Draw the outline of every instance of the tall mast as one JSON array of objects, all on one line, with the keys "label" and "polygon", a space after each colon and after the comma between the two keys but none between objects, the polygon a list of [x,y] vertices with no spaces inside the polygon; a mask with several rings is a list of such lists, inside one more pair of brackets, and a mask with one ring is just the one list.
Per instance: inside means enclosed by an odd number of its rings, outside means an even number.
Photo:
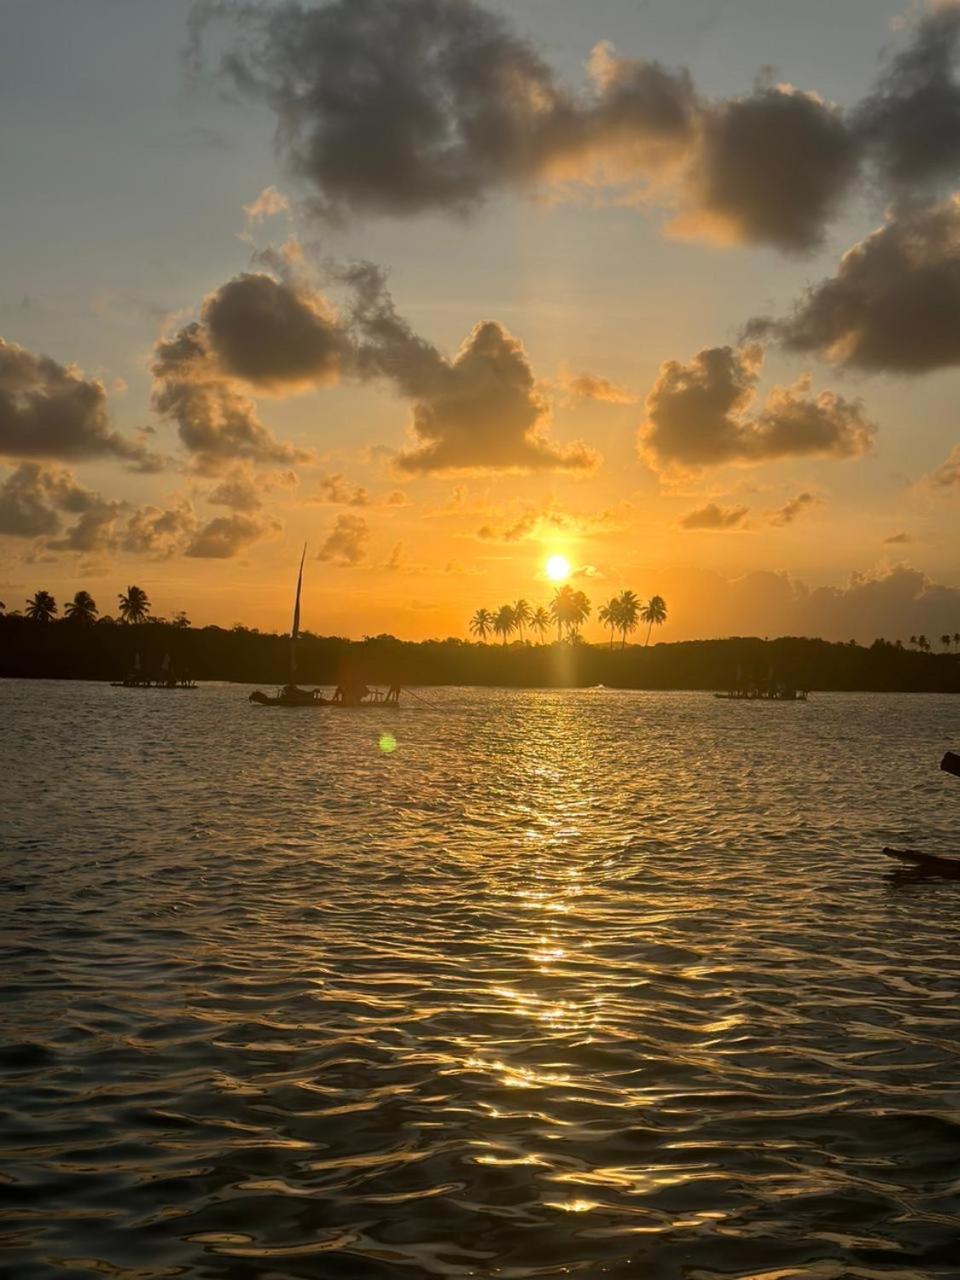
[{"label": "tall mast", "polygon": [[300,621],[300,608],[303,571],[307,545],[305,541],[299,568],[290,641],[290,661],[291,683],[296,683],[296,643],[298,636]]}]

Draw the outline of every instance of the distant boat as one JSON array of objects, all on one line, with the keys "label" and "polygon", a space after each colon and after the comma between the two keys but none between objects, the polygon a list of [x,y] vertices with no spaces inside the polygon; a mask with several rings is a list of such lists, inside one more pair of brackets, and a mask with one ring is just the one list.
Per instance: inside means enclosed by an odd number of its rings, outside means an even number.
[{"label": "distant boat", "polygon": [[296,651],[299,632],[303,572],[307,545],[305,542],[299,567],[290,637],[290,650],[289,655],[290,681],[273,695],[257,690],[249,695],[248,702],[264,706],[295,708],[345,707],[356,708],[393,707],[399,704],[400,687],[393,684],[385,695],[379,690],[371,690],[361,681],[345,681],[338,686],[332,697],[327,697],[318,689],[304,690],[297,685]]}]

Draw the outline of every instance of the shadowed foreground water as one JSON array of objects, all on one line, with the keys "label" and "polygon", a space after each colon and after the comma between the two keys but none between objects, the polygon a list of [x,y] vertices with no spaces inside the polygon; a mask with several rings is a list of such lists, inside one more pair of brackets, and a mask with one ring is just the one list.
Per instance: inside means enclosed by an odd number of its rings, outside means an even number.
[{"label": "shadowed foreground water", "polygon": [[960,703],[947,697],[822,695],[805,705],[729,704],[695,693],[423,691],[443,712],[412,702],[397,712],[289,711],[250,707],[238,686],[166,694],[74,684],[0,682],[4,762],[0,786],[3,1042],[0,1058],[0,1271],[15,1277],[554,1277],[918,1278],[960,1276],[960,882],[893,883],[877,850],[889,841],[960,853],[960,784],[936,770],[943,748],[959,745]]}]

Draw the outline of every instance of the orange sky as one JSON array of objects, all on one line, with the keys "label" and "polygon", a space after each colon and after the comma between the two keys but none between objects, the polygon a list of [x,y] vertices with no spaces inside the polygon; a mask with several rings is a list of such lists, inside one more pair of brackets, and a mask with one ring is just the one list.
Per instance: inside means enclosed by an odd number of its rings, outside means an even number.
[{"label": "orange sky", "polygon": [[[214,24],[184,65],[190,4],[113,6],[93,0],[84,15],[67,10],[57,44],[25,7],[13,15],[5,117],[25,122],[11,139],[0,336],[0,596],[11,610],[40,587],[63,599],[86,587],[107,613],[130,582],[143,586],[162,615],[185,609],[194,622],[286,627],[301,543],[309,543],[303,625],[334,634],[462,635],[476,607],[550,600],[545,559],[562,553],[595,607],[624,587],[668,599],[662,639],[788,631],[867,640],[960,628],[960,576],[954,551],[960,479],[955,410],[960,344],[941,316],[960,300],[960,204],[952,197],[960,156],[915,94],[917,78],[942,74],[929,51],[954,50],[960,19],[952,4],[899,20],[896,6],[845,0],[830,27],[798,24],[795,6],[768,4],[760,17],[727,11],[703,26],[692,1],[645,13],[613,0],[572,21],[570,6],[453,6],[438,28],[421,27],[420,5],[384,6],[378,45],[343,3],[308,9],[287,44],[272,24]],[[262,84],[331,85],[343,71],[329,50],[349,46],[377,66],[395,19],[404,24],[410,96],[423,92],[422,114],[406,116],[374,73],[352,117],[284,116],[218,76],[219,53],[231,51]],[[430,52],[447,41],[478,40],[471,57],[490,79],[468,102]],[[421,116],[444,111],[442,152]],[[905,121],[924,144],[903,147]]]}]

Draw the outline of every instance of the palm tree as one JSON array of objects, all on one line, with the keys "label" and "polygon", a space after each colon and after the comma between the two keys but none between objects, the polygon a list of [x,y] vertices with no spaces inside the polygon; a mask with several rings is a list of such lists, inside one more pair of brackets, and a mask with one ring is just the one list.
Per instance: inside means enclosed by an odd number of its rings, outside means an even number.
[{"label": "palm tree", "polygon": [[617,599],[618,605],[619,628],[621,632],[621,648],[625,648],[626,637],[636,629],[640,616],[641,602],[632,590],[623,590]]},{"label": "palm tree", "polygon": [[492,625],[494,632],[502,637],[502,644],[506,645],[508,635],[514,630],[516,624],[513,608],[509,605],[502,605],[494,617]]},{"label": "palm tree", "polygon": [[958,632],[953,634],[953,641],[955,646],[960,650],[960,632]]},{"label": "palm tree", "polygon": [[26,616],[35,622],[42,623],[50,622],[58,611],[58,607],[54,598],[49,592],[41,590],[36,592],[33,598],[27,601]]},{"label": "palm tree", "polygon": [[615,597],[599,608],[597,617],[599,622],[610,630],[610,648],[612,651],[614,639],[614,632],[621,629],[620,606],[619,598]]},{"label": "palm tree", "polygon": [[513,606],[513,614],[516,627],[519,631],[521,644],[524,641],[523,630],[524,626],[529,625],[532,619],[532,611],[528,602],[523,599],[519,599]]},{"label": "palm tree", "polygon": [[493,616],[491,612],[484,608],[480,608],[474,614],[469,623],[469,631],[474,635],[478,637],[481,642],[486,642],[487,637],[492,628],[493,622]]},{"label": "palm tree", "polygon": [[574,612],[574,590],[566,584],[555,591],[554,597],[550,605],[550,617],[557,625],[558,632],[557,637],[559,643],[562,639],[562,632],[564,627],[571,628]]},{"label": "palm tree", "polygon": [[91,624],[95,621],[98,611],[95,601],[87,591],[82,590],[77,592],[72,600],[65,607],[65,617],[71,621],[87,625]]},{"label": "palm tree", "polygon": [[143,623],[150,608],[150,602],[145,592],[139,586],[129,586],[126,595],[122,594],[118,595],[119,605],[119,612],[124,623],[131,624]]},{"label": "palm tree", "polygon": [[185,611],[181,610],[174,615],[172,622],[172,626],[178,629],[190,629],[191,623]]},{"label": "palm tree", "polygon": [[918,641],[916,635],[911,635],[909,638],[909,644],[912,646],[917,646]]},{"label": "palm tree", "polygon": [[930,647],[930,642],[927,640],[926,635],[917,635],[916,642],[917,647],[923,652],[929,651]]},{"label": "palm tree", "polygon": [[940,637],[940,641],[944,649],[949,651],[952,643],[952,636],[949,634],[945,634]]},{"label": "palm tree", "polygon": [[531,627],[537,631],[539,635],[541,644],[543,644],[545,634],[550,624],[550,616],[547,609],[540,605],[534,611],[531,617],[530,622]]},{"label": "palm tree", "polygon": [[646,606],[640,611],[639,616],[641,621],[648,624],[648,630],[644,647],[648,646],[653,625],[661,625],[665,622],[667,615],[667,607],[663,598],[658,595],[651,597]]}]

